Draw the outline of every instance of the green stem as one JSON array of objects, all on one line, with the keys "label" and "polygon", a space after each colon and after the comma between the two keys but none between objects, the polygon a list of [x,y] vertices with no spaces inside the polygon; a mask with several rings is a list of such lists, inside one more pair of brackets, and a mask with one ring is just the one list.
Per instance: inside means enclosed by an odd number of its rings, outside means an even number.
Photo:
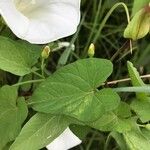
[{"label": "green stem", "polygon": [[17,83],[11,86],[19,86],[27,84],[36,83],[37,83],[45,81],[45,79],[41,79],[37,80],[32,80],[23,82]]},{"label": "green stem", "polygon": [[112,89],[116,92],[133,92],[142,93],[140,92],[146,93],[150,93],[150,86],[143,86],[141,87],[126,87],[114,88]]},{"label": "green stem", "polygon": [[91,33],[90,34],[85,48],[84,49],[83,56],[87,56],[87,51],[93,36],[94,32],[96,28],[97,23],[98,21],[101,8],[102,4],[102,0],[99,1],[99,2],[97,11],[94,22]]},{"label": "green stem", "polygon": [[42,76],[44,76],[44,72],[45,64],[44,65],[45,59],[42,58],[41,66],[41,70]]},{"label": "green stem", "polygon": [[115,9],[120,6],[123,6],[125,10],[127,18],[128,24],[130,21],[130,17],[128,9],[125,3],[121,2],[120,3],[116,3],[109,11],[106,15],[102,22],[96,35],[93,41],[94,44],[96,42],[98,38],[101,33],[101,32],[105,25],[107,21]]},{"label": "green stem", "polygon": [[90,140],[86,148],[86,150],[90,150],[90,148],[92,144],[97,133],[95,132],[94,132],[91,138],[90,139]]},{"label": "green stem", "polygon": [[70,49],[70,46],[74,44],[77,38],[82,26],[85,19],[85,17],[87,13],[85,12],[83,15],[83,16],[78,27],[78,30],[77,31],[73,37],[70,43],[70,44],[66,49],[66,51]]},{"label": "green stem", "polygon": [[146,126],[147,125],[136,124],[140,127],[145,128]]},{"label": "green stem", "polygon": [[32,73],[38,76],[39,77],[44,79],[45,77],[42,75],[34,71]]},{"label": "green stem", "polygon": [[24,76],[21,76],[18,81],[19,84],[22,80],[23,80]]},{"label": "green stem", "polygon": [[109,143],[111,139],[111,132],[107,137],[104,147],[104,150],[108,150]]}]

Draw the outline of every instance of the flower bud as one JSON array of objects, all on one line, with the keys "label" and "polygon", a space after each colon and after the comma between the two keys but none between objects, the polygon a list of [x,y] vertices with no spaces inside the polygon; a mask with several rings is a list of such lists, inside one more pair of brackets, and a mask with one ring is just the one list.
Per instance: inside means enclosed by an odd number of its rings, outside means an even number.
[{"label": "flower bud", "polygon": [[48,58],[51,51],[49,46],[45,46],[45,47],[42,52],[41,55],[43,59],[47,59]]},{"label": "flower bud", "polygon": [[88,55],[89,57],[93,57],[95,54],[95,45],[92,43],[89,47],[88,51]]},{"label": "flower bud", "polygon": [[148,6],[150,5],[146,6],[135,14],[135,15],[131,21],[128,25],[124,32],[124,36],[125,38],[129,38],[134,40],[138,40],[138,39],[142,38],[148,34],[150,30],[150,6]]},{"label": "flower bud", "polygon": [[150,124],[146,124],[145,127],[147,130],[150,130]]}]

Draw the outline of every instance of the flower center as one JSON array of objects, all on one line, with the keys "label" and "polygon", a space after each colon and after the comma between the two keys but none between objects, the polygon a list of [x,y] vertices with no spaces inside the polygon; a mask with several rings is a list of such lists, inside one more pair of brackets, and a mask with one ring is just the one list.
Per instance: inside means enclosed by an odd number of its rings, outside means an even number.
[{"label": "flower center", "polygon": [[21,13],[27,17],[31,16],[29,15],[33,10],[34,12],[34,9],[38,6],[36,4],[38,3],[36,1],[38,0],[14,0],[14,4],[15,4],[17,10],[21,12]]}]

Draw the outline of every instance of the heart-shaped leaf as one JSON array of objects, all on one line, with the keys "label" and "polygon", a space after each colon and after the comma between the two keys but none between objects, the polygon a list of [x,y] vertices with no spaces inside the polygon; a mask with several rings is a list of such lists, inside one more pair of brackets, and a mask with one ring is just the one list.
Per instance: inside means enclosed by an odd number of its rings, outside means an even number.
[{"label": "heart-shaped leaf", "polygon": [[95,120],[105,113],[114,109],[118,106],[120,98],[115,92],[110,89],[104,89],[99,91],[97,88],[107,79],[112,72],[112,65],[109,60],[93,58],[88,58],[90,59],[85,59],[77,61],[62,68],[57,71],[38,87],[31,98],[30,103],[35,110],[40,112],[56,114],[64,114],[69,116],[74,117],[82,121],[91,121]]}]

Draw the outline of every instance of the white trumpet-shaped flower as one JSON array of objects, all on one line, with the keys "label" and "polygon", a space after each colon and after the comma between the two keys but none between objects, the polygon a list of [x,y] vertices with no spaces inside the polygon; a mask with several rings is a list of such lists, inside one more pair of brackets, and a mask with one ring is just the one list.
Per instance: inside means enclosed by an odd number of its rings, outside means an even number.
[{"label": "white trumpet-shaped flower", "polygon": [[80,144],[81,142],[81,140],[73,134],[71,130],[68,128],[62,133],[62,134],[51,143],[47,146],[47,149],[50,150],[69,150],[69,149],[74,147]]},{"label": "white trumpet-shaped flower", "polygon": [[0,14],[4,19],[7,24],[15,35],[22,39],[29,41],[31,43],[42,44],[51,42],[56,40],[70,35],[74,33],[76,30],[79,23],[80,17],[80,0],[0,0]]}]

